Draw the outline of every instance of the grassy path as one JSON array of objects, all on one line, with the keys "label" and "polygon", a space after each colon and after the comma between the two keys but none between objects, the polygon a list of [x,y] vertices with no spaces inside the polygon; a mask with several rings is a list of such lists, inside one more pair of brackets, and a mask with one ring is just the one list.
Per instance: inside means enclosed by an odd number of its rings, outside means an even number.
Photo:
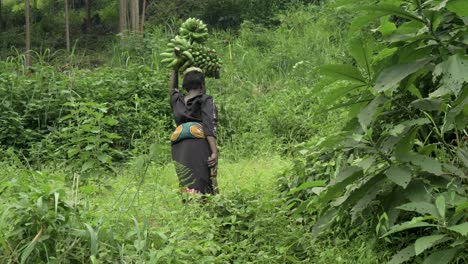
[{"label": "grassy path", "polygon": [[150,167],[142,183],[140,176],[134,177],[131,168],[123,175],[105,184],[113,187],[98,195],[91,194],[82,200],[88,201],[88,219],[97,225],[98,216],[103,218],[102,222],[114,228],[114,234],[120,240],[126,240],[129,244],[121,245],[120,254],[124,262],[141,262],[149,260],[150,263],[373,263],[374,257],[370,252],[365,242],[359,240],[349,246],[349,239],[331,239],[313,244],[309,230],[299,223],[300,219],[290,216],[284,200],[280,199],[276,186],[278,176],[290,163],[278,156],[253,160],[244,160],[234,163],[220,161],[219,182],[221,194],[211,199],[206,203],[193,203],[183,204],[177,192],[178,186],[175,171],[172,165]]},{"label": "grassy path", "polygon": [[[332,237],[322,239],[313,244],[309,225],[304,225],[300,216],[291,216],[290,212],[276,187],[278,175],[291,164],[277,156],[254,159],[231,163],[220,160],[219,182],[221,194],[210,198],[205,202],[182,203],[178,192],[178,185],[174,167],[170,165],[161,166],[151,165],[145,173],[139,173],[138,161],[128,166],[115,177],[104,178],[81,185],[79,192],[79,221],[68,231],[60,231],[53,236],[66,244],[70,237],[69,232],[77,232],[73,237],[77,235],[84,239],[73,249],[86,255],[94,251],[100,263],[302,263],[376,263],[376,257],[368,245],[373,242],[361,237]],[[70,185],[64,182],[66,178],[62,172],[33,172],[8,166],[0,175],[0,179],[9,179],[11,175],[17,175],[17,180],[5,181],[4,186],[14,185],[26,191],[28,185],[39,186],[48,193],[58,187],[66,191],[62,199],[72,201]],[[15,193],[0,197],[9,199],[7,203],[17,203]],[[28,208],[35,211],[37,198],[33,198]],[[91,227],[96,236],[88,236]],[[17,218],[29,220],[19,214]],[[54,220],[53,206],[50,215]],[[8,228],[9,224],[4,221],[3,225]],[[23,242],[28,244],[30,240]]]}]

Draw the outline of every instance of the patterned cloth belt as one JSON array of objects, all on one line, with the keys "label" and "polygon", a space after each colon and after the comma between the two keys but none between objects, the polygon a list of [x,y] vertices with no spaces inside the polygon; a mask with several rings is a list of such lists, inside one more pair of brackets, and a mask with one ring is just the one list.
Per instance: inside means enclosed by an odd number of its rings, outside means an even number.
[{"label": "patterned cloth belt", "polygon": [[173,144],[174,144],[185,139],[201,139],[205,138],[204,132],[201,124],[196,122],[188,122],[180,125],[179,125],[173,133],[170,139],[172,143]]}]

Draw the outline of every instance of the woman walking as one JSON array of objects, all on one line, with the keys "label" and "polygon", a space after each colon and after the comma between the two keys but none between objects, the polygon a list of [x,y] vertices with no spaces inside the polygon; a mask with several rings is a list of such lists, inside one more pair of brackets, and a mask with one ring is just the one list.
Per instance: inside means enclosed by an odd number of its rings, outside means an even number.
[{"label": "woman walking", "polygon": [[172,157],[175,162],[180,185],[186,192],[192,192],[204,194],[214,194],[217,190],[216,181],[218,156],[216,138],[217,110],[212,97],[206,94],[205,85],[205,78],[201,69],[194,67],[190,67],[184,73],[182,86],[188,94],[184,95],[178,90],[178,70],[173,70],[170,83],[170,102],[177,127],[171,137],[172,147]]}]

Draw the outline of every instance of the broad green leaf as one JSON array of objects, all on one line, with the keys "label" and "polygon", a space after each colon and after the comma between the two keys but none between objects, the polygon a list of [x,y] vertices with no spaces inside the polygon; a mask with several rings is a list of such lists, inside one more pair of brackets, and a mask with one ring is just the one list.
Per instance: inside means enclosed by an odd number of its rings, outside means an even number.
[{"label": "broad green leaf", "polygon": [[400,166],[391,166],[385,173],[388,178],[393,182],[399,185],[404,188],[406,188],[410,182],[411,180],[411,172],[408,168]]},{"label": "broad green leaf", "polygon": [[367,83],[365,79],[356,67],[349,65],[326,65],[319,68],[322,73],[322,74],[327,75],[331,77],[333,77],[339,80],[344,80],[356,82],[363,84]]},{"label": "broad green leaf", "polygon": [[414,244],[412,244],[403,249],[393,256],[392,255],[392,259],[387,263],[390,264],[398,264],[403,263],[409,260],[416,255],[414,247]]},{"label": "broad green leaf", "polygon": [[388,235],[400,232],[406,230],[415,228],[426,227],[436,227],[436,225],[425,222],[417,222],[412,221],[408,222],[405,222],[401,224],[393,226],[390,230],[390,231],[383,235],[382,237],[388,236]]},{"label": "broad green leaf", "polygon": [[107,125],[114,126],[119,123],[118,122],[116,119],[115,119],[111,117],[108,117],[104,118],[104,121]]},{"label": "broad green leaf", "polygon": [[423,97],[421,93],[418,88],[413,84],[415,83],[412,83],[408,85],[407,89],[411,94],[420,99],[424,98]]},{"label": "broad green leaf", "polygon": [[452,226],[447,229],[449,229],[458,233],[459,233],[464,236],[468,236],[468,222],[466,222],[461,224],[453,226]]},{"label": "broad green leaf", "polygon": [[355,167],[348,167],[339,173],[339,175],[334,179],[332,179],[329,185],[326,190],[321,195],[319,199],[321,203],[326,203],[342,194],[346,188],[347,185],[353,182],[362,176],[363,172],[361,168]]},{"label": "broad green leaf", "polygon": [[381,5],[363,7],[363,9],[372,11],[376,11],[384,13],[384,15],[393,15],[397,16],[411,20],[417,21],[423,24],[426,22],[421,18],[416,15],[406,11],[397,6],[393,5],[385,4],[379,4]]},{"label": "broad green leaf", "polygon": [[306,182],[302,184],[298,187],[293,189],[289,192],[289,194],[293,194],[303,190],[306,189],[314,187],[322,187],[326,186],[326,183],[323,181],[312,181],[310,182]]},{"label": "broad green leaf", "polygon": [[461,238],[454,241],[454,242],[450,244],[450,247],[457,247],[461,245],[463,245],[468,242],[468,240],[465,238]]},{"label": "broad green leaf", "polygon": [[[424,39],[429,37],[428,31],[427,27],[416,21],[409,21],[411,22],[404,23],[395,30],[390,36],[386,37],[385,41],[391,43],[402,42],[414,42],[419,39]],[[409,58],[401,58],[406,62],[415,60],[413,56]],[[418,49],[413,49],[413,52],[418,53]]]},{"label": "broad green leaf", "polygon": [[365,15],[367,16],[358,16],[353,19],[349,27],[348,32],[348,39],[350,39],[354,37],[358,33],[367,25],[369,25],[370,21],[371,21],[376,17],[369,15]]},{"label": "broad green leaf", "polygon": [[436,217],[440,216],[439,215],[437,209],[433,204],[426,202],[411,202],[402,205],[398,207],[397,208],[402,210],[416,212],[422,215],[430,215]]},{"label": "broad green leaf", "polygon": [[390,21],[391,16],[385,16],[380,19],[380,26],[375,30],[381,33],[384,38],[388,36],[396,30],[397,29],[396,24]]},{"label": "broad green leaf", "polygon": [[459,16],[463,16],[468,17],[468,1],[464,0],[451,0],[446,4],[446,8],[450,11],[458,15]]},{"label": "broad green leaf", "polygon": [[436,200],[435,202],[436,206],[437,209],[439,214],[442,218],[443,219],[445,218],[446,206],[446,201],[444,196],[443,195],[439,195]]},{"label": "broad green leaf", "polygon": [[424,260],[423,264],[445,264],[450,263],[453,258],[455,257],[459,250],[458,248],[451,248],[453,249],[448,249],[437,251],[433,253]]},{"label": "broad green leaf", "polygon": [[98,253],[98,234],[89,224],[85,223],[85,225],[87,229],[90,236],[91,250],[91,255],[92,255],[96,256]]},{"label": "broad green leaf", "polygon": [[344,202],[344,206],[347,207],[354,204],[354,205],[351,211],[352,219],[353,223],[356,218],[357,218],[358,214],[368,207],[374,200],[378,193],[382,191],[380,188],[375,188],[375,186],[380,186],[384,178],[383,174],[378,174],[369,180],[358,188],[352,191]]},{"label": "broad green leaf", "polygon": [[74,148],[70,148],[67,152],[67,154],[68,158],[72,158],[73,157],[80,152],[80,148],[78,147],[72,147]]},{"label": "broad green leaf", "polygon": [[82,165],[81,172],[84,172],[94,167],[95,166],[95,162],[92,160],[88,160],[90,161],[87,161]]},{"label": "broad green leaf", "polygon": [[340,85],[338,88],[331,91],[321,100],[322,105],[327,105],[332,104],[332,103],[348,94],[350,92],[364,86],[365,85],[359,84],[355,84],[351,85],[347,85],[349,86],[344,85]]},{"label": "broad green leaf", "polygon": [[387,101],[386,97],[382,95],[379,95],[373,99],[359,114],[358,117],[359,122],[364,131],[367,131],[367,128],[371,123],[374,118],[374,116],[381,105]]},{"label": "broad green leaf", "polygon": [[411,74],[423,68],[431,59],[423,59],[415,61],[408,63],[395,65],[387,68],[381,72],[376,81],[374,88],[377,92],[383,92],[388,90],[393,89],[398,86],[399,82]]},{"label": "broad green leaf", "polygon": [[430,202],[431,200],[431,194],[428,189],[427,187],[422,180],[413,180],[408,186],[406,189],[405,193],[403,195],[411,202]]},{"label": "broad green leaf", "polygon": [[436,66],[433,72],[433,77],[435,81],[439,76],[442,76],[440,88],[430,94],[431,97],[437,97],[442,96],[448,94],[458,95],[464,83],[468,82],[468,74],[466,74],[468,71],[468,56],[464,55],[456,54],[451,56],[445,61],[441,63]]},{"label": "broad green leaf", "polygon": [[[467,97],[463,99],[460,103],[451,109],[448,113],[446,118],[446,122],[443,127],[442,131],[445,132],[449,131],[455,128],[461,130],[465,128],[467,126],[468,122],[468,95]],[[461,118],[457,117],[461,116]]]},{"label": "broad green leaf", "polygon": [[468,201],[466,202],[464,202],[458,205],[455,212],[457,213],[457,214],[462,212],[468,209]]},{"label": "broad green leaf", "polygon": [[464,163],[464,166],[468,168],[468,151],[465,149],[459,149],[456,153],[457,156],[460,160],[463,165]]},{"label": "broad green leaf", "polygon": [[440,111],[443,102],[439,99],[425,98],[423,99],[419,99],[412,102],[411,102],[410,106],[424,111]]},{"label": "broad green leaf", "polygon": [[413,165],[418,166],[424,171],[434,174],[439,176],[443,174],[442,168],[442,164],[438,161],[434,159],[427,156],[411,152],[406,152],[408,153],[400,152],[402,153],[398,153],[396,157],[402,161],[411,162]]},{"label": "broad green leaf", "polygon": [[441,241],[446,235],[430,235],[432,236],[427,236],[418,238],[415,242],[414,246],[416,255],[418,255],[420,254],[431,247],[437,244],[437,242]]},{"label": "broad green leaf", "polygon": [[314,240],[312,241],[316,241],[315,240],[322,231],[330,224],[333,219],[338,213],[339,211],[336,209],[329,209],[324,215],[319,218],[315,224],[312,229],[312,233]]},{"label": "broad green leaf", "polygon": [[372,57],[373,63],[379,62],[380,61],[393,55],[399,49],[397,48],[385,48],[381,50],[380,51],[377,55],[376,55]]},{"label": "broad green leaf", "polygon": [[97,155],[98,160],[105,164],[110,164],[112,160],[112,157],[105,153],[101,153]]},{"label": "broad green leaf", "polygon": [[356,60],[361,68],[365,69],[367,76],[371,76],[372,75],[371,70],[372,56],[373,46],[373,41],[370,37],[364,40],[360,37],[357,38],[354,38],[349,41],[349,52],[352,57]]}]

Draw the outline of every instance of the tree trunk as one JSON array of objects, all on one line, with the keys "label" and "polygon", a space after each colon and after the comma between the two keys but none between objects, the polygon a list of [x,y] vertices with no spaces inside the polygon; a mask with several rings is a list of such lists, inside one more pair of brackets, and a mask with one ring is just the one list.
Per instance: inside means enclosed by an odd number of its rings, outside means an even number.
[{"label": "tree trunk", "polygon": [[145,19],[146,7],[146,0],[143,0],[142,13],[141,24],[140,31],[143,32],[144,32]]},{"label": "tree trunk", "polygon": [[26,46],[25,61],[25,65],[26,67],[30,67],[31,65],[31,60],[30,51],[31,47],[30,30],[30,0],[25,0],[25,9],[26,29]]},{"label": "tree trunk", "polygon": [[86,32],[89,33],[91,29],[91,0],[87,0],[85,1],[86,11]]},{"label": "tree trunk", "polygon": [[2,0],[0,0],[0,30],[3,30],[3,24],[2,9]]},{"label": "tree trunk", "polygon": [[122,35],[127,29],[128,31],[127,22],[127,0],[119,0],[119,31]]},{"label": "tree trunk", "polygon": [[67,0],[65,0],[65,18],[66,36],[66,44],[67,52],[70,53],[70,35],[69,18],[69,1]]},{"label": "tree trunk", "polygon": [[131,12],[130,10],[131,17],[131,21],[132,31],[136,32],[139,31],[139,20],[140,22],[139,15],[139,0],[131,0]]}]

